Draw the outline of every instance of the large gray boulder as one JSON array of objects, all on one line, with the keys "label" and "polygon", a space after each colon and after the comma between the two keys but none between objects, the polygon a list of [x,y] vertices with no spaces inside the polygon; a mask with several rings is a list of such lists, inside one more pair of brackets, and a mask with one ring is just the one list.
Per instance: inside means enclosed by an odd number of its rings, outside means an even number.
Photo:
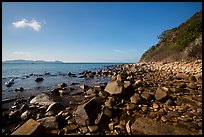
[{"label": "large gray boulder", "polygon": [[93,125],[96,118],[97,118],[98,114],[101,110],[100,111],[100,107],[97,101],[94,98],[92,99],[86,103],[77,107],[77,109],[75,113],[76,115],[75,120],[76,118],[76,123],[79,125],[85,126],[86,125]]},{"label": "large gray boulder", "polygon": [[159,86],[155,92],[155,99],[157,100],[161,100],[167,97],[168,93],[167,95],[167,91],[162,88],[159,88]]},{"label": "large gray boulder", "polygon": [[122,93],[123,89],[122,85],[119,85],[117,81],[111,81],[110,83],[109,81],[105,88],[105,92],[106,90],[109,94],[113,95],[111,94],[118,94]]},{"label": "large gray boulder", "polygon": [[139,117],[141,118],[137,118],[133,124],[131,126],[131,130],[134,135],[192,135],[193,133],[189,130],[185,128],[179,127],[175,127],[172,125],[168,125],[149,118],[143,117]]},{"label": "large gray boulder", "polygon": [[51,117],[47,117],[40,119],[36,120],[39,122],[47,129],[58,129],[58,122],[56,117],[52,116]]},{"label": "large gray boulder", "polygon": [[44,93],[41,93],[39,94],[30,101],[31,104],[36,104],[49,106],[50,105],[53,103],[54,103],[54,99],[53,99],[49,96]]}]

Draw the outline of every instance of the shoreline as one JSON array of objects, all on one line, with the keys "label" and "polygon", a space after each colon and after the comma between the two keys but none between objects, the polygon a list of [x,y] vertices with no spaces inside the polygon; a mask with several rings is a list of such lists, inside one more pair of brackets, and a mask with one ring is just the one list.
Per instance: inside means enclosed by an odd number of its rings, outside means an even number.
[{"label": "shoreline", "polygon": [[[28,125],[33,123],[41,123],[45,129],[44,134],[67,135],[135,135],[142,134],[153,135],[162,134],[171,135],[202,134],[202,60],[195,61],[163,62],[144,62],[110,66],[98,72],[92,74],[92,72],[84,74],[91,77],[100,76],[109,76],[111,80],[106,83],[93,83],[93,86],[88,86],[84,83],[76,84],[74,92],[70,92],[70,86],[59,82],[59,87],[47,94],[40,93],[36,96],[23,100],[19,103],[15,103],[7,112],[2,114],[4,120],[3,123],[3,134],[19,134],[26,131],[19,128],[28,121]],[[36,97],[41,95],[47,99],[45,102],[52,102],[47,105],[42,105],[42,100],[37,100]],[[41,132],[42,128],[41,126],[37,132],[37,134]],[[15,124],[11,124],[14,120],[19,121]],[[148,126],[147,123],[151,123],[152,127]],[[34,119],[34,121],[28,120],[30,119]]]}]

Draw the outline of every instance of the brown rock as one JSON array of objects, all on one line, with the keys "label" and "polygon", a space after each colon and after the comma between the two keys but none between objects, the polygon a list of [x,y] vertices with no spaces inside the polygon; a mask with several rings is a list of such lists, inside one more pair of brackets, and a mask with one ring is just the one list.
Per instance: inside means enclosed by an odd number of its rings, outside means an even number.
[{"label": "brown rock", "polygon": [[155,96],[156,100],[161,100],[165,98],[166,96],[167,98],[167,92],[161,89],[162,88],[157,88],[156,93],[155,91]]},{"label": "brown rock", "polygon": [[141,118],[137,118],[133,124],[132,123],[131,130],[134,135],[189,135],[193,134],[192,132],[184,128],[175,128],[174,126],[165,124],[151,119],[149,118],[143,117],[139,117]]},{"label": "brown rock", "polygon": [[58,122],[56,118],[57,117],[52,116],[51,117],[47,117],[40,119],[36,120],[41,123],[42,123],[43,126],[48,129],[58,129]]},{"label": "brown rock", "polygon": [[98,126],[96,125],[92,126],[88,126],[89,131],[92,133],[98,131]]},{"label": "brown rock", "polygon": [[82,125],[83,126],[93,124],[95,120],[96,119],[98,114],[101,110],[100,111],[100,107],[99,105],[95,99],[92,99],[86,103],[82,105],[79,105],[77,108],[76,113],[75,111],[76,116],[75,119],[76,117],[76,122],[78,125]]},{"label": "brown rock", "polygon": [[139,103],[141,99],[139,94],[137,93],[134,94],[134,95],[130,97],[130,102],[133,103],[138,104]]},{"label": "brown rock", "polygon": [[38,122],[32,119],[29,119],[28,121],[24,123],[24,124],[11,134],[12,135],[43,135],[45,132],[44,127]]},{"label": "brown rock", "polygon": [[112,82],[108,82],[107,86],[105,88],[105,92],[106,90],[109,94],[113,95],[111,94],[118,94],[122,93],[122,91],[123,87],[118,84],[117,81],[110,81]]}]

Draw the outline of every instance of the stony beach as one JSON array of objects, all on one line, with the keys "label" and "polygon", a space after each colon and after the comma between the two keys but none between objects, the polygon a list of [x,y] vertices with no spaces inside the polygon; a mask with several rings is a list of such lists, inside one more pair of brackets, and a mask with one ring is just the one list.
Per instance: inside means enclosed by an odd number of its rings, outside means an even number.
[{"label": "stony beach", "polygon": [[[5,135],[88,135],[202,135],[202,60],[195,60],[193,61],[164,62],[141,62],[137,64],[129,64],[110,66],[103,70],[96,72],[87,71],[82,73],[80,78],[89,79],[97,77],[108,76],[111,80],[107,83],[97,83],[92,86],[79,83],[72,83],[72,86],[67,85],[67,83],[59,83],[58,87],[48,92],[44,92],[40,93],[36,96],[32,96],[27,98],[15,100],[7,100],[1,103],[3,107],[2,118],[2,134]],[[39,82],[43,80],[43,75],[35,80]],[[10,106],[6,110],[4,106]],[[70,77],[75,74],[69,73]],[[20,87],[17,91],[21,91]]]}]

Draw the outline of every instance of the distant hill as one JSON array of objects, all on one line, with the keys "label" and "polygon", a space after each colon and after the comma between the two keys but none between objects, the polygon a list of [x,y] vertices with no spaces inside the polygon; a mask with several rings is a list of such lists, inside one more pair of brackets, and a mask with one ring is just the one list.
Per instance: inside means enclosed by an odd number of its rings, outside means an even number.
[{"label": "distant hill", "polygon": [[191,18],[177,27],[165,31],[157,37],[160,39],[159,43],[153,46],[144,53],[141,57],[140,62],[143,61],[165,61],[163,60],[172,61],[181,60],[198,59],[202,59],[202,11],[195,13]]},{"label": "distant hill", "polygon": [[36,64],[45,63],[63,63],[65,62],[59,61],[47,61],[39,60],[35,61],[29,60],[6,60],[8,61],[3,61],[3,63],[32,63]]}]

